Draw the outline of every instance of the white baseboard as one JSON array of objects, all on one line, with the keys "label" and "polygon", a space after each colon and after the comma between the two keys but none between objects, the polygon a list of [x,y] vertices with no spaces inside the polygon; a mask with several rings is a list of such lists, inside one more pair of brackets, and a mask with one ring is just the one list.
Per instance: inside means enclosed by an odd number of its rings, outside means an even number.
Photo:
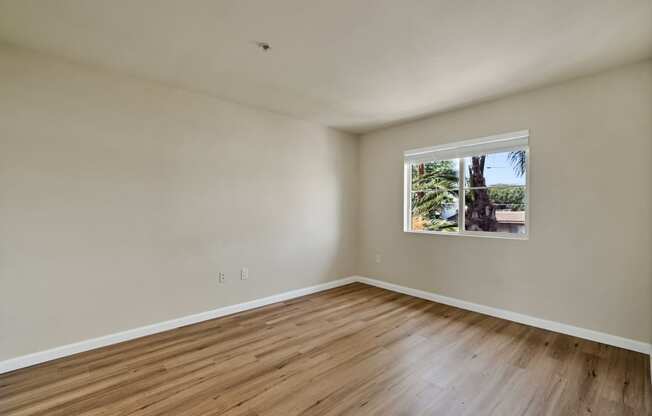
[{"label": "white baseboard", "polygon": [[251,301],[224,307],[179,318],[128,330],[50,349],[14,358],[0,362],[0,374],[86,351],[158,333],[180,327],[244,311],[322,291],[355,282],[356,278],[348,277],[313,286],[290,291]]},{"label": "white baseboard", "polygon": [[547,320],[502,309],[491,307],[412,288],[399,285],[366,277],[356,276],[355,280],[359,282],[424,299],[496,317],[519,323],[581,338],[646,354],[652,354],[652,345],[644,342],[621,337],[588,329],[578,327],[558,322]]},{"label": "white baseboard", "polygon": [[647,354],[652,353],[652,346],[647,343],[561,323],[538,318],[514,312],[482,305],[378,280],[360,276],[352,276],[305,288],[290,291],[251,301],[224,307],[200,313],[116,333],[14,358],[0,362],[0,374],[86,351],[158,333],[180,327],[264,306],[337,287],[351,283],[358,282],[432,301],[516,322],[610,345]]}]

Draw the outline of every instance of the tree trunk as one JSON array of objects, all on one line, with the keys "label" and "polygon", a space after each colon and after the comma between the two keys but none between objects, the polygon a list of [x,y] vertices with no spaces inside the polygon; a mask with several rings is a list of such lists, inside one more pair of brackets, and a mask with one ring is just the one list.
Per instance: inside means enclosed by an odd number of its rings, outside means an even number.
[{"label": "tree trunk", "polygon": [[[474,196],[472,201],[468,201],[465,217],[465,226],[467,230],[476,231],[497,231],[497,223],[495,215],[495,207],[489,197],[488,189],[484,188],[482,189],[467,190]],[[469,186],[473,188],[486,186],[486,181],[484,175],[485,156],[471,157],[471,164],[469,167]]]}]

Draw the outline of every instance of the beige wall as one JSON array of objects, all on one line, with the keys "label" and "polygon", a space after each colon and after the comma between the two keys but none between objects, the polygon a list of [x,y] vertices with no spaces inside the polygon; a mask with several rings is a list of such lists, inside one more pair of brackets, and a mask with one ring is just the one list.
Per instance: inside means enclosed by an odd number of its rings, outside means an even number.
[{"label": "beige wall", "polygon": [[[0,360],[306,286],[357,273],[474,302],[648,342],[652,341],[652,148],[652,61],[383,130],[358,138],[298,120],[151,83],[118,76],[0,46]],[[402,232],[402,150],[526,128],[531,129],[531,239],[524,241],[406,234]],[[249,266],[250,280],[239,281],[239,268]],[[217,271],[227,272],[227,284],[217,285]],[[376,252],[383,256],[380,265],[374,262]]]},{"label": "beige wall", "polygon": [[[647,342],[652,341],[652,107],[652,61],[616,70],[387,129],[363,136],[361,146],[361,183],[360,242],[358,272],[363,275],[490,306],[501,308]],[[402,232],[403,150],[521,129],[530,129],[531,169],[531,228],[529,241],[407,234]],[[382,254],[382,263],[375,263],[375,253]]]},{"label": "beige wall", "polygon": [[[356,246],[358,139],[317,125],[154,84],[115,76],[2,47],[0,51],[0,360],[314,284],[354,274]],[[249,266],[250,280],[239,281],[239,268]],[[218,286],[216,277],[219,270],[226,272],[228,283]]]}]

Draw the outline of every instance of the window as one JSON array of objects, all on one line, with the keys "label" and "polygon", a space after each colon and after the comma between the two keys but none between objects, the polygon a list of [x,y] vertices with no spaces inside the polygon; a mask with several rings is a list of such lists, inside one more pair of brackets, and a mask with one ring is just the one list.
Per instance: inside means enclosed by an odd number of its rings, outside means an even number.
[{"label": "window", "polygon": [[404,155],[405,165],[405,205],[404,231],[437,234],[468,235],[519,238],[527,238],[529,218],[527,169],[529,163],[528,130],[445,145],[406,151]]}]

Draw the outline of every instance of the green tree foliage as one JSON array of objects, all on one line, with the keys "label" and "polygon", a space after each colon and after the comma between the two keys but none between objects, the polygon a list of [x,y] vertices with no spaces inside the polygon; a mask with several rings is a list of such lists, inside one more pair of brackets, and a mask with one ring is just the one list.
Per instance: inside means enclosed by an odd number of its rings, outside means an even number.
[{"label": "green tree foliage", "polygon": [[505,185],[497,185],[489,189],[489,195],[494,204],[498,206],[502,210],[521,211],[525,210],[525,191],[523,187],[512,187]]},{"label": "green tree foliage", "polygon": [[411,178],[412,182],[412,206],[412,216],[420,216],[424,221],[423,228],[432,231],[457,231],[457,222],[450,221],[442,217],[447,206],[456,205],[458,196],[458,173],[455,169],[454,161],[446,160],[418,164],[412,166]]}]

